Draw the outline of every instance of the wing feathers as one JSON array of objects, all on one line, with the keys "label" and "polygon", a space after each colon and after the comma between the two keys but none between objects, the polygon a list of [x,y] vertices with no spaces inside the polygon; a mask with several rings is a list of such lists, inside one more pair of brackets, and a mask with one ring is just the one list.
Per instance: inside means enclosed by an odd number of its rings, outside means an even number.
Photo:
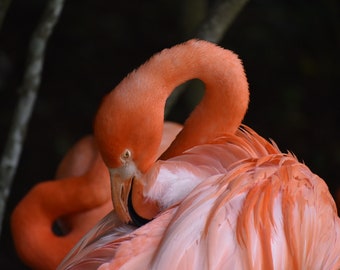
[{"label": "wing feathers", "polygon": [[[324,181],[314,174],[291,154],[282,154],[276,146],[266,141],[249,128],[244,127],[234,136],[229,134],[219,138],[224,144],[205,145],[194,147],[183,155],[169,160],[174,174],[178,176],[181,164],[187,169],[191,166],[198,172],[204,172],[201,176],[193,174],[192,180],[197,182],[178,199],[172,207],[166,210],[151,222],[123,236],[112,241],[107,245],[113,254],[113,259],[102,265],[100,269],[255,269],[340,269],[340,223],[334,202]],[[161,161],[157,170],[167,165],[167,161]],[[157,179],[157,171],[154,171],[155,183],[165,179]]]}]

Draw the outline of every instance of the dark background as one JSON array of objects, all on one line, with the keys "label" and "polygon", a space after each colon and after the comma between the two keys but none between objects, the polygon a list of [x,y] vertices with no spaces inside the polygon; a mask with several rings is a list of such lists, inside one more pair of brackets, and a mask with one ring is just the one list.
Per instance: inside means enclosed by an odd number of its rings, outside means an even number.
[{"label": "dark background", "polygon": [[[117,84],[129,72],[140,65],[154,53],[187,39],[190,32],[185,32],[185,22],[190,19],[181,6],[184,1],[177,0],[121,1],[110,1],[68,0],[48,45],[42,83],[28,131],[21,159],[9,201],[0,244],[0,269],[25,269],[16,256],[12,245],[9,228],[9,216],[14,206],[36,182],[52,178],[57,165],[69,147],[85,134],[91,133],[93,117],[102,97]],[[249,110],[244,122],[266,138],[273,138],[283,151],[290,150],[326,181],[332,193],[339,186],[340,148],[340,109],[338,98],[340,71],[340,2],[336,0],[313,1],[309,0],[250,0],[224,37],[221,45],[235,51],[243,61],[250,84],[251,100]],[[0,33],[0,148],[2,152],[12,116],[18,98],[17,90],[22,78],[29,39],[40,17],[45,0],[13,0]],[[183,96],[170,115],[171,120],[183,121],[190,110],[190,93]]]}]

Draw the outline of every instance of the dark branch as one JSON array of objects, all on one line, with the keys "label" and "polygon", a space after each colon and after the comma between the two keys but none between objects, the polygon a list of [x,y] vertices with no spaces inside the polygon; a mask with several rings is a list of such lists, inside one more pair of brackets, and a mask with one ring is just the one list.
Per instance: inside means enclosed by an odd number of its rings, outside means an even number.
[{"label": "dark branch", "polygon": [[9,6],[11,2],[11,0],[0,0],[0,30],[2,26],[4,20]]},{"label": "dark branch", "polygon": [[27,128],[32,112],[40,84],[46,46],[47,42],[58,19],[63,6],[64,0],[50,0],[46,6],[40,21],[32,35],[28,50],[28,55],[25,73],[21,87],[19,89],[19,100],[16,108],[14,114],[0,165],[0,234],[7,200],[20,157]]}]

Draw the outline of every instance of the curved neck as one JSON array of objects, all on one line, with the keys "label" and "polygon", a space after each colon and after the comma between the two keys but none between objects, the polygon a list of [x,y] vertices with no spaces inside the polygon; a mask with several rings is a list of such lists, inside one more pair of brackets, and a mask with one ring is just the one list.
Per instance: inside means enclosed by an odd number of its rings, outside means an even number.
[{"label": "curved neck", "polygon": [[[114,168],[120,166],[118,155],[126,148],[130,149],[132,143],[135,156],[139,158],[137,166],[144,173],[157,158],[157,150],[160,144],[164,119],[164,109],[166,100],[175,88],[177,86],[191,79],[200,79],[205,85],[205,94],[202,100],[184,124],[184,128],[161,158],[165,159],[180,154],[193,146],[210,142],[216,137],[225,133],[234,133],[241,123],[246,112],[249,99],[248,85],[241,62],[235,54],[231,52],[206,41],[192,40],[162,51],[154,56],[137,70],[128,75],[104,100],[98,112],[95,127],[96,139],[104,160],[109,167]],[[117,153],[116,157],[111,153]]]},{"label": "curved neck", "polygon": [[241,123],[247,110],[249,101],[249,93],[247,81],[241,61],[233,52],[224,49],[208,42],[195,40],[191,40],[185,43],[163,51],[150,60],[144,67],[151,71],[145,73],[157,78],[158,82],[156,85],[164,86],[162,88],[164,103],[167,97],[171,94],[175,87],[191,79],[200,79],[205,85],[205,92],[204,97],[186,121],[184,127],[175,140],[167,150],[161,157],[161,159],[166,159],[177,155],[194,146],[210,142],[218,136],[227,133],[234,133]]}]

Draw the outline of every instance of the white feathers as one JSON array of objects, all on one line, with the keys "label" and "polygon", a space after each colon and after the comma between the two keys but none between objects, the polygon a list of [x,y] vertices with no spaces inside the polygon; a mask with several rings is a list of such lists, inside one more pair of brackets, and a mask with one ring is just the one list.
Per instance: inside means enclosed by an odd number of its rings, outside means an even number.
[{"label": "white feathers", "polygon": [[132,160],[126,160],[121,167],[115,168],[109,168],[109,171],[111,179],[112,179],[115,174],[119,175],[121,179],[126,179],[130,178],[134,176],[139,176],[140,174],[140,173],[135,164]]},{"label": "white feathers", "polygon": [[149,198],[157,201],[163,210],[181,201],[199,184],[207,178],[211,176],[227,173],[229,166],[240,159],[250,157],[249,152],[235,145],[229,144],[227,145],[202,145],[194,147],[186,152],[182,155],[163,161],[157,161],[147,173],[141,177],[141,181],[144,185],[144,195]]},{"label": "white feathers", "polygon": [[159,168],[157,178],[152,188],[147,191],[145,195],[151,199],[157,201],[160,205],[162,210],[166,209],[171,206],[181,201],[186,195],[190,193],[193,188],[203,180],[202,176],[197,175],[183,167],[178,167],[174,164],[176,166],[171,166],[171,170],[169,167],[161,166]]}]

